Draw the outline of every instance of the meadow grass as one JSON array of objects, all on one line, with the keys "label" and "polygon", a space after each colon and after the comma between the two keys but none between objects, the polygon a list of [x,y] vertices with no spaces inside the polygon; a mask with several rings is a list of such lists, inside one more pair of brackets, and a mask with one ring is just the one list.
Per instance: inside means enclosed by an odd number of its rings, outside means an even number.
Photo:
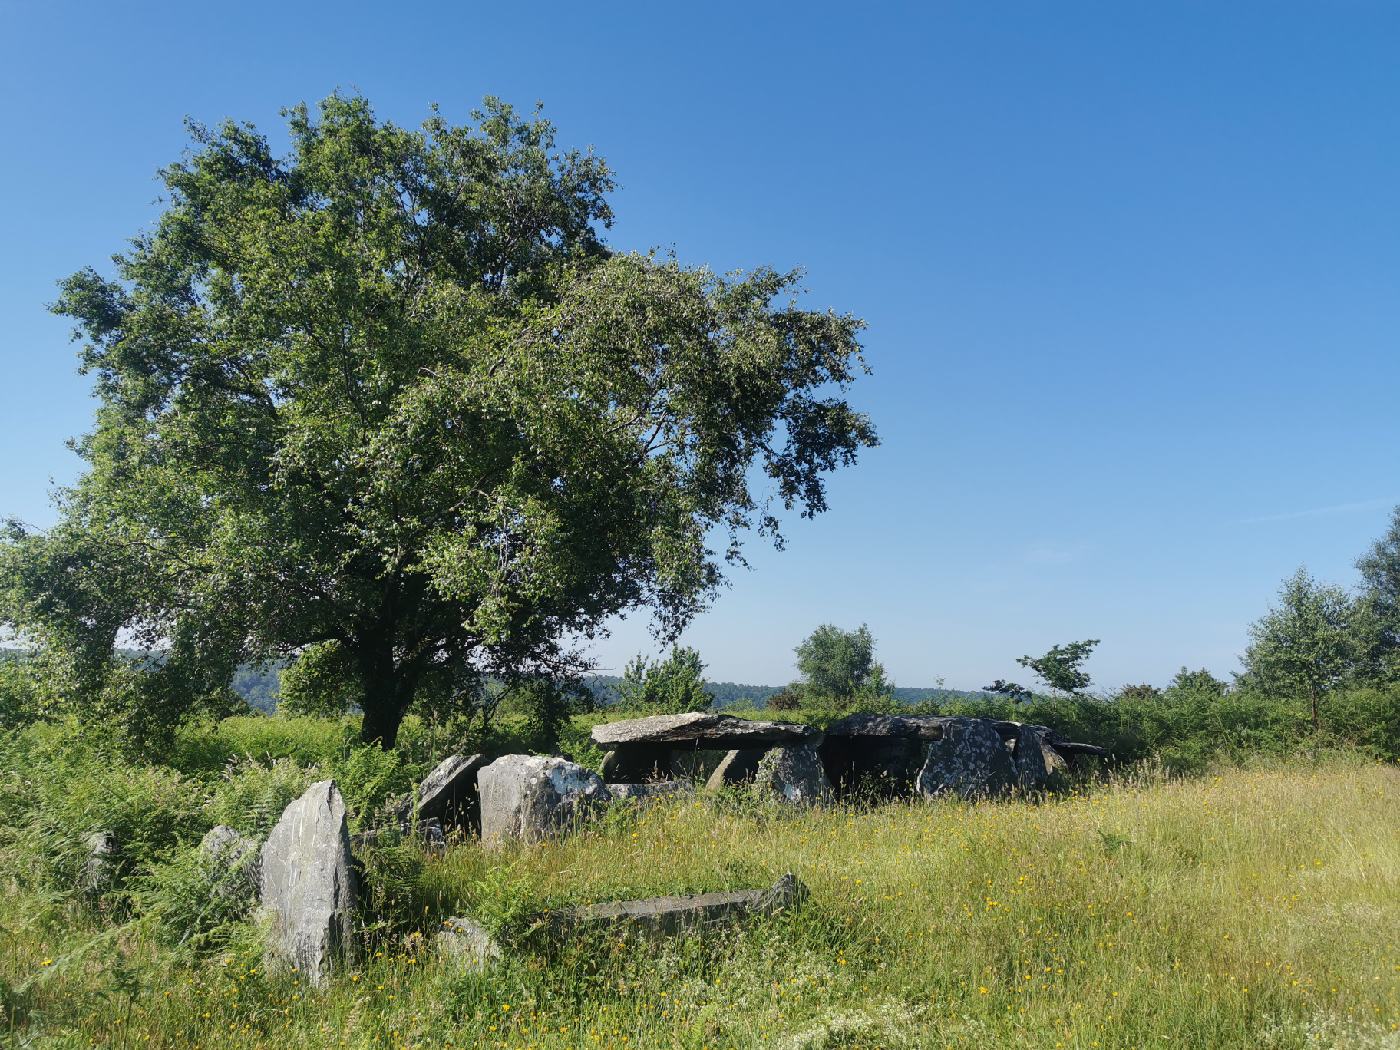
[{"label": "meadow grass", "polygon": [[[560,842],[488,853],[469,840],[438,856],[400,856],[405,892],[399,920],[371,931],[368,950],[323,992],[263,972],[251,928],[213,956],[171,950],[149,922],[102,915],[12,876],[0,907],[0,989],[6,1000],[0,1040],[35,1047],[756,1047],[1400,1047],[1400,769],[1341,757],[1225,771],[1188,781],[1138,775],[1039,801],[899,803],[792,813],[727,794],[616,810],[600,823]],[[791,869],[811,888],[811,899],[799,912],[657,945],[607,939],[547,948],[534,942],[488,975],[473,974],[432,952],[431,933],[447,914],[476,914],[516,936],[536,909],[593,900],[768,884]]]}]

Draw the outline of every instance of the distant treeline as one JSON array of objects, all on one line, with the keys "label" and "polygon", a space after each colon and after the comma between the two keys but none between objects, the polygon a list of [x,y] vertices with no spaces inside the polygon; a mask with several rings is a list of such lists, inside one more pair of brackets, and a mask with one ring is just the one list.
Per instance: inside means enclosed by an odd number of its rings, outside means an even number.
[{"label": "distant treeline", "polygon": [[[280,672],[283,664],[278,661],[263,665],[244,665],[239,668],[233,682],[233,690],[255,709],[266,712],[274,711],[278,703]],[[725,682],[706,682],[705,689],[712,697],[717,708],[748,704],[757,707],[763,706],[768,698],[782,691],[786,687]],[[898,702],[910,705],[927,701],[981,697],[983,693],[934,688],[896,687],[892,693]],[[612,705],[619,700],[618,686],[621,681],[620,676],[596,675],[585,679],[585,684],[590,687],[601,704]]]}]

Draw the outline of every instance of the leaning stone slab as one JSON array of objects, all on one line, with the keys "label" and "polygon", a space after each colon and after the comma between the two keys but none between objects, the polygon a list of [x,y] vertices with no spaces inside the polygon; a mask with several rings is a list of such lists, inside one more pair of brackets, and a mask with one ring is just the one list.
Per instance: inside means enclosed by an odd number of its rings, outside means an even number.
[{"label": "leaning stone slab", "polygon": [[809,894],[806,888],[792,873],[787,873],[771,888],[602,903],[557,911],[549,916],[549,925],[556,933],[573,934],[602,930],[609,932],[645,936],[673,934],[700,927],[740,921],[748,917],[768,915],[799,906]]},{"label": "leaning stone slab", "polygon": [[634,745],[677,744],[695,748],[724,750],[814,741],[822,735],[816,727],[798,723],[749,720],[710,712],[694,712],[674,715],[658,715],[603,724],[592,728],[591,737],[595,743],[605,748],[616,749]]},{"label": "leaning stone slab", "polygon": [[1017,789],[1025,791],[1035,791],[1045,788],[1053,776],[1067,765],[1064,759],[1053,747],[1051,730],[1043,726],[1024,724],[1018,726],[1013,749],[1013,764]]},{"label": "leaning stone slab", "polygon": [[630,799],[645,800],[693,793],[694,788],[692,784],[686,781],[671,780],[641,783],[608,783],[606,787],[614,800],[625,800]]},{"label": "leaning stone slab", "polygon": [[456,828],[474,831],[479,824],[479,802],[476,778],[479,771],[488,761],[483,754],[466,755],[454,754],[447,757],[424,778],[418,787],[417,808],[419,821],[439,821],[446,832]]},{"label": "leaning stone slab", "polygon": [[270,919],[269,964],[296,968],[313,986],[324,986],[337,960],[351,952],[356,889],[344,801],[333,779],[314,783],[302,796],[287,807],[261,850],[260,893],[263,912]]},{"label": "leaning stone slab", "polygon": [[437,951],[440,956],[453,960],[464,969],[477,972],[485,971],[503,958],[503,953],[497,941],[486,929],[472,919],[464,917],[454,917],[444,921],[443,928],[434,939]]},{"label": "leaning stone slab", "polygon": [[755,787],[761,794],[792,805],[811,805],[829,801],[832,795],[832,788],[815,747],[809,744],[802,744],[797,746],[773,748],[759,761],[755,776]]},{"label": "leaning stone slab", "polygon": [[967,800],[1004,793],[1016,782],[1011,753],[990,720],[974,718],[947,718],[942,738],[929,743],[924,764],[918,775],[916,789],[925,797],[954,794]]},{"label": "leaning stone slab", "polygon": [[708,789],[717,790],[723,787],[743,783],[753,779],[757,772],[760,761],[767,752],[767,748],[731,749],[724,757],[709,778],[706,785]]},{"label": "leaning stone slab", "polygon": [[567,829],[610,800],[609,790],[597,774],[577,764],[558,757],[519,755],[507,755],[483,767],[477,776],[481,807],[481,837],[484,845],[495,846],[512,839],[534,843]]}]

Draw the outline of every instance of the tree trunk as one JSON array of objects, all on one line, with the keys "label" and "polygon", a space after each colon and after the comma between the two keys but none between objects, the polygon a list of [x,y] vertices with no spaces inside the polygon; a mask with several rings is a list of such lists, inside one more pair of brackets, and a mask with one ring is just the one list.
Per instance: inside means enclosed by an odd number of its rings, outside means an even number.
[{"label": "tree trunk", "polygon": [[394,748],[402,719],[412,698],[412,688],[401,668],[396,667],[392,647],[387,645],[375,646],[360,647],[358,659],[363,695],[363,717],[360,737],[363,743],[376,744],[386,751]]},{"label": "tree trunk", "polygon": [[1320,723],[1318,693],[1315,684],[1311,689],[1311,708],[1313,731],[1316,733],[1320,732]]},{"label": "tree trunk", "polygon": [[391,750],[396,746],[397,734],[404,714],[397,704],[396,690],[391,688],[376,698],[366,693],[361,732],[361,742],[367,744],[376,744],[386,751]]}]

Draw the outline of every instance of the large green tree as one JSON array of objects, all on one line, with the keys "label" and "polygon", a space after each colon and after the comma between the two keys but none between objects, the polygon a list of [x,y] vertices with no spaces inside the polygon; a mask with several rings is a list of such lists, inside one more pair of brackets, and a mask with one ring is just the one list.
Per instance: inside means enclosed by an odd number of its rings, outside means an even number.
[{"label": "large green tree", "polygon": [[[751,530],[779,541],[778,506],[810,516],[826,508],[824,476],[876,442],[870,421],[845,401],[845,387],[863,370],[856,317],[798,308],[794,274],[764,269],[723,277],[655,255],[617,254],[603,244],[613,179],[600,158],[556,149],[551,124],[493,100],[460,127],[435,114],[416,130],[378,121],[364,98],[339,96],[288,111],[289,151],[280,157],[251,125],[193,128],[193,149],[162,172],[168,196],[158,223],[115,259],[114,277],[85,269],[64,282],[55,310],[76,320],[83,370],[96,377],[97,423],[75,446],[88,465],[79,483],[59,495],[60,522],[46,533],[16,526],[0,549],[0,619],[69,661],[73,699],[84,711],[162,723],[223,696],[240,660],[290,656],[297,690],[362,707],[364,738],[389,746],[413,703],[471,704],[487,675],[511,679],[579,670],[578,646],[615,614],[648,609],[667,641],[708,601]],[[143,664],[115,660],[114,642],[159,651]]]}]

